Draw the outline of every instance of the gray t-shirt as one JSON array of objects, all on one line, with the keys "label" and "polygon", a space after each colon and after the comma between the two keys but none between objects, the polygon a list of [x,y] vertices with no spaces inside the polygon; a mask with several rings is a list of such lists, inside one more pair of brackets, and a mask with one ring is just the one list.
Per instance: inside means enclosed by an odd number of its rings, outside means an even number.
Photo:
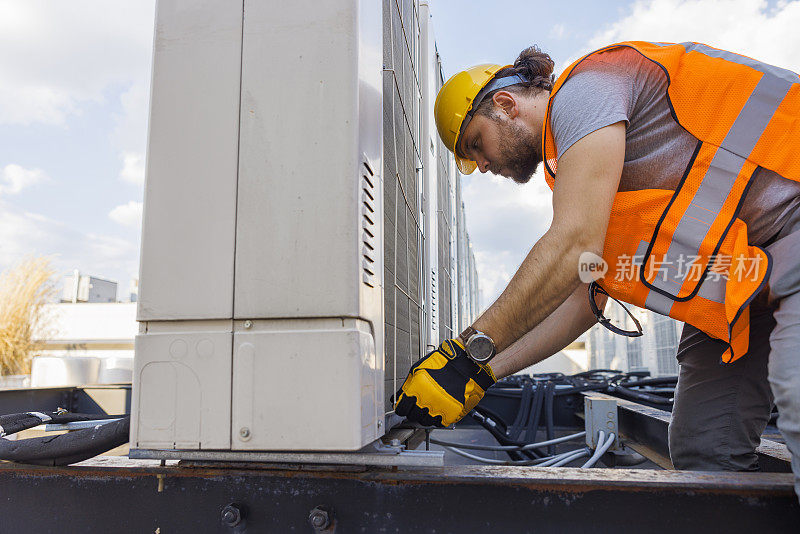
[{"label": "gray t-shirt", "polygon": [[[618,191],[649,189],[675,189],[684,173],[698,140],[682,128],[672,117],[666,95],[667,79],[661,68],[632,49],[622,48],[597,54],[583,61],[558,91],[553,101],[551,120],[552,131],[559,156],[581,138],[600,128],[622,121],[627,124],[625,160]],[[750,244],[761,245],[778,232],[800,202],[800,183],[786,179],[771,171],[762,168],[749,189],[739,216],[747,225]]]}]

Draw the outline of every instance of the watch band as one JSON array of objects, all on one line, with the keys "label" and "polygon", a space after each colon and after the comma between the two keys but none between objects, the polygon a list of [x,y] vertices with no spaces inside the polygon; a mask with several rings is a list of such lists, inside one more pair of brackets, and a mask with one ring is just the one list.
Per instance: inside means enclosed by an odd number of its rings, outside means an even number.
[{"label": "watch band", "polygon": [[468,341],[471,336],[477,333],[477,330],[471,326],[469,326],[460,334],[459,334],[458,338],[462,343],[465,348]]}]

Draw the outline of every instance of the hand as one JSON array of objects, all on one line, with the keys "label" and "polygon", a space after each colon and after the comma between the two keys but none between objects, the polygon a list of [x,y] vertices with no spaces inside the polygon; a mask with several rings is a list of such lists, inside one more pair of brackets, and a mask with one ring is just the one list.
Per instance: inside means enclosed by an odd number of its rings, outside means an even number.
[{"label": "hand", "polygon": [[426,426],[446,427],[460,420],[476,406],[490,386],[498,381],[489,366],[476,363],[469,357],[460,341],[455,338],[445,341],[435,350],[414,364],[401,388],[395,395],[396,402],[395,413]]}]

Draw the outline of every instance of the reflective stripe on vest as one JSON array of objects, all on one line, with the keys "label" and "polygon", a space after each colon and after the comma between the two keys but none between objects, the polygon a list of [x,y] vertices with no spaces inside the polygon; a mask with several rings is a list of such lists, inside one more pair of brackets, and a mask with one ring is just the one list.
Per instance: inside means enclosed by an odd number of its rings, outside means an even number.
[{"label": "reflective stripe on vest", "polygon": [[[671,236],[665,235],[660,222],[651,248],[646,252],[644,260],[645,266],[654,248],[668,270],[665,276],[658,278],[644,269],[640,270],[642,282],[652,290],[647,299],[646,308],[668,315],[675,301],[689,300],[697,293],[708,271],[707,259],[716,253],[715,247],[724,237],[731,222],[735,217],[753,174],[757,171],[756,165],[748,164],[747,159],[794,82],[800,81],[796,74],[749,58],[696,43],[680,43],[687,52],[696,52],[744,65],[761,72],[763,76],[751,93],[719,148],[698,146],[688,170],[694,166],[698,152],[702,150],[713,150],[710,163],[695,191],[683,191],[686,187],[686,176],[676,190],[676,194],[693,194],[691,202],[683,209],[672,202],[662,217],[662,222],[668,218],[679,221]],[[704,274],[696,284],[682,292],[687,276],[680,277],[677,260],[692,256],[703,257]],[[709,242],[705,239],[715,224],[721,232],[719,238]],[[722,211],[725,203],[737,205],[732,214],[727,215]],[[669,46],[659,42],[657,46]]]}]

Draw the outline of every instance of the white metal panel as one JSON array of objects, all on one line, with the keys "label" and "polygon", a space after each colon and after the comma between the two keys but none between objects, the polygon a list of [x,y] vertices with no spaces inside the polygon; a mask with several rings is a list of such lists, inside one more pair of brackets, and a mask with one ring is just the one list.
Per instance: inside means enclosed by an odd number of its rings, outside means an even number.
[{"label": "white metal panel", "polygon": [[233,378],[234,382],[232,427],[233,449],[244,450],[356,450],[383,435],[383,378],[381,360],[376,357],[374,341],[369,324],[360,320],[318,319],[286,321],[255,321],[250,330],[235,333]]},{"label": "white metal panel", "polygon": [[141,290],[138,305],[138,320],[230,318],[233,304],[233,259],[235,222],[242,16],[242,2],[229,0],[159,0],[157,7],[140,275]]},{"label": "white metal panel", "polygon": [[362,303],[371,307],[372,321],[380,318],[380,275],[382,267],[380,250],[367,255],[363,237],[366,216],[376,249],[380,239],[380,183],[376,183],[381,166],[380,7],[367,0],[328,2],[301,0],[282,4],[278,15],[272,2],[245,0],[241,125],[236,263],[235,318],[365,316]]},{"label": "white metal panel", "polygon": [[[131,446],[135,448],[225,449],[230,448],[232,332],[192,331],[167,333],[149,333],[137,335],[134,371]],[[191,325],[181,325],[188,329]]]},{"label": "white metal panel", "polygon": [[439,67],[430,12],[429,1],[420,1],[421,47],[423,57],[420,73],[423,100],[422,113],[422,142],[424,178],[424,225],[426,233],[424,268],[424,288],[427,322],[425,332],[427,337],[424,341],[426,352],[433,349],[439,342],[439,321],[438,262],[439,258],[438,223],[438,178],[437,151],[439,145],[433,110],[439,82]]}]

